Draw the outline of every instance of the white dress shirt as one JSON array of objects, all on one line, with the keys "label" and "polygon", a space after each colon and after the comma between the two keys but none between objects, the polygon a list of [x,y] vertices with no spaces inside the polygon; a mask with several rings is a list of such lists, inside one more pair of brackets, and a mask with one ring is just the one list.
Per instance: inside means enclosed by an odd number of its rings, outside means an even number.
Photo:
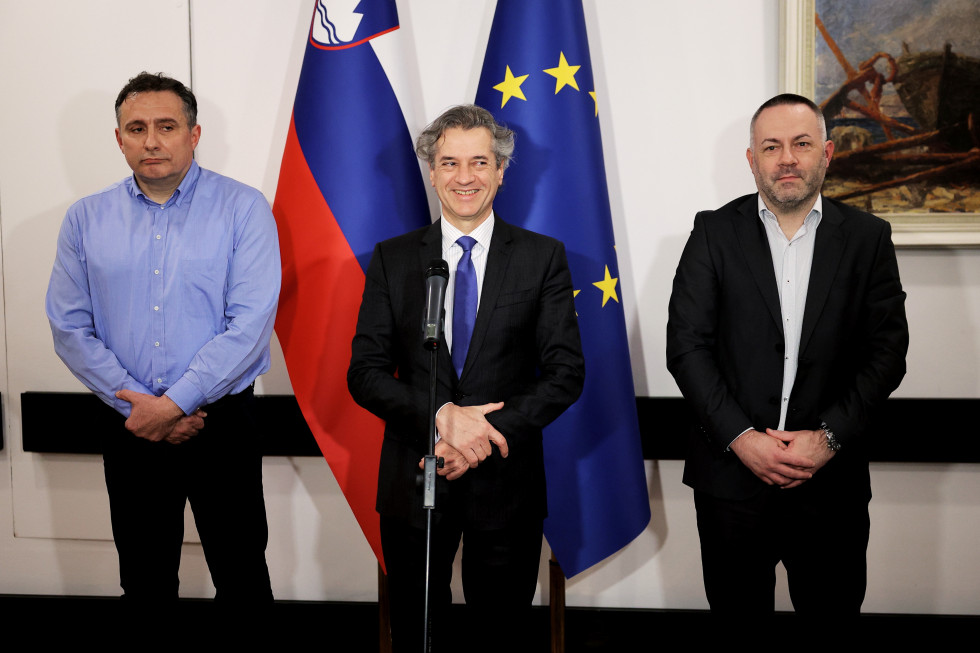
[{"label": "white dress shirt", "polygon": [[471,252],[471,259],[475,269],[478,297],[477,309],[482,295],[482,288],[495,219],[494,215],[491,211],[490,216],[478,227],[469,234],[465,234],[450,223],[443,217],[441,222],[442,228],[442,256],[448,264],[450,275],[444,304],[445,310],[445,322],[444,329],[445,339],[448,350],[452,352],[452,332],[455,279],[458,263],[464,251],[456,242],[461,236],[468,235],[477,241]]},{"label": "white dress shirt", "polygon": [[822,197],[818,195],[815,204],[806,217],[803,224],[789,240],[780,227],[777,218],[766,206],[760,194],[758,199],[759,215],[765,227],[773,262],[774,270],[778,285],[784,336],[784,365],[778,429],[784,431],[789,401],[796,378],[803,319],[812,264],[816,232],[822,217]]}]

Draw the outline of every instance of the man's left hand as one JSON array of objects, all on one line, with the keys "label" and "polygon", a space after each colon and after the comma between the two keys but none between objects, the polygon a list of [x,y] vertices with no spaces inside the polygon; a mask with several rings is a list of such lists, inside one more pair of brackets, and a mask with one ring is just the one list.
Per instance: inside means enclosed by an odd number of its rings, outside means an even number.
[{"label": "man's left hand", "polygon": [[126,428],[136,436],[155,442],[163,441],[170,434],[181,419],[185,417],[183,411],[170,398],[165,395],[159,397],[147,394],[140,393],[127,389],[116,392],[116,397],[130,403],[132,407],[130,416],[125,423]]},{"label": "man's left hand", "polygon": [[[836,453],[828,447],[826,434],[821,430],[784,431],[771,429],[766,429],[767,434],[786,443],[788,450],[811,459],[815,463],[810,470],[814,474],[823,467]],[[800,483],[793,483],[790,487],[794,487]]]},{"label": "man's left hand", "polygon": [[487,420],[485,415],[503,407],[503,401],[481,405],[461,407],[451,403],[446,404],[436,414],[436,427],[442,439],[464,456],[469,467],[475,467],[493,453],[491,444],[497,445],[500,455],[505,458],[508,456],[508,447],[506,439]]}]

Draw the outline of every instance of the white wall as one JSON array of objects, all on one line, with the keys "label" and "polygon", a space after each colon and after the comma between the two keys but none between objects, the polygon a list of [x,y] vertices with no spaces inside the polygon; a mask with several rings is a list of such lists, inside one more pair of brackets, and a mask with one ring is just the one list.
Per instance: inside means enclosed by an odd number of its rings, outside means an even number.
[{"label": "white wall", "polygon": [[[22,451],[19,397],[24,390],[81,390],[53,353],[42,307],[60,220],[70,202],[129,173],[113,139],[112,101],[126,79],[143,68],[193,80],[203,131],[198,157],[201,164],[260,187],[272,201],[312,4],[309,0],[116,0],[33,3],[0,0],[0,88],[5,89],[0,124],[0,251],[3,269],[0,374],[7,446],[0,454],[0,593],[118,594],[117,578],[100,459],[30,454]],[[642,0],[586,0],[593,58],[637,394],[676,397],[676,387],[664,368],[664,330],[671,277],[696,210],[715,207],[754,188],[743,154],[749,117],[758,104],[778,91],[778,4],[775,0],[658,2]],[[979,613],[980,476],[975,465],[874,465],[869,590],[865,610],[877,612]],[[269,559],[276,596],[289,599],[375,600],[375,563],[323,460],[274,458],[264,464],[270,519]],[[912,341],[908,375],[898,397],[980,397],[977,366],[980,325],[980,251],[900,251],[900,265],[907,292]],[[704,608],[692,495],[680,482],[681,462],[647,462],[653,522],[631,546],[568,583],[569,605],[675,608]],[[417,74],[409,121],[413,132],[450,104],[473,100],[493,11],[494,0],[399,0],[402,26],[414,46]],[[207,597],[212,591],[199,545],[187,544],[182,569],[182,594]],[[259,386],[266,394],[291,392],[280,354]],[[790,607],[783,589],[778,606]]]}]

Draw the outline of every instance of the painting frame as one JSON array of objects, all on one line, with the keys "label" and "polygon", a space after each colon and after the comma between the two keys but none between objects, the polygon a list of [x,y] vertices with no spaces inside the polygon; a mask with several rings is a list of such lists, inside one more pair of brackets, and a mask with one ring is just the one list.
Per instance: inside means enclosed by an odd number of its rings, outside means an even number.
[{"label": "painting frame", "polygon": [[[815,0],[783,0],[780,4],[780,56],[779,85],[782,92],[795,93],[813,99],[815,95],[815,57],[816,49]],[[911,212],[880,215],[892,225],[894,244],[898,247],[956,248],[980,247],[980,213],[942,213]]]}]

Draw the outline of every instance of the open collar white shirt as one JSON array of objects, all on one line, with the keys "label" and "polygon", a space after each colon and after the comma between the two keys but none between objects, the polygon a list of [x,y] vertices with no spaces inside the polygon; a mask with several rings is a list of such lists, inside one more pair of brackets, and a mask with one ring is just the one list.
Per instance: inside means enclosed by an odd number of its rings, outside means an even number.
[{"label": "open collar white shirt", "polygon": [[788,405],[798,368],[798,361],[803,319],[813,258],[816,233],[822,217],[822,198],[819,194],[814,205],[801,226],[791,239],[787,238],[779,225],[776,217],[766,206],[760,194],[758,200],[758,212],[765,229],[772,257],[775,276],[778,286],[782,322],[784,334],[784,365],[778,429],[785,430]]}]

